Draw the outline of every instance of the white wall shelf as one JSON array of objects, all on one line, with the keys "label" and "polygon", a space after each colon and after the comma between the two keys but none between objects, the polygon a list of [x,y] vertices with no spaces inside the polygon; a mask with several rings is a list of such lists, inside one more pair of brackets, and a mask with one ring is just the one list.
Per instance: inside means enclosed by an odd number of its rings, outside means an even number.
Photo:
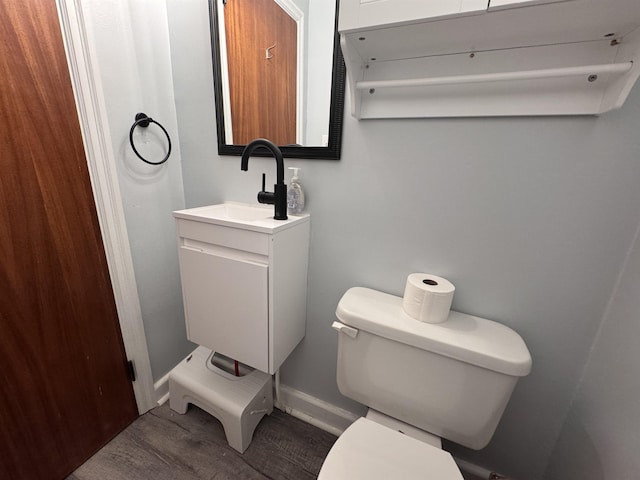
[{"label": "white wall shelf", "polygon": [[[640,3],[635,0],[575,0],[556,2],[545,0],[494,0],[480,9],[472,1],[448,2],[449,10],[443,7],[432,12],[411,12],[406,0],[382,0],[375,2],[360,0],[342,0],[340,25],[342,49],[346,60],[353,115],[357,118],[386,118],[600,114],[621,106],[640,74]],[[380,13],[393,6],[399,10],[394,14],[383,18]]]}]

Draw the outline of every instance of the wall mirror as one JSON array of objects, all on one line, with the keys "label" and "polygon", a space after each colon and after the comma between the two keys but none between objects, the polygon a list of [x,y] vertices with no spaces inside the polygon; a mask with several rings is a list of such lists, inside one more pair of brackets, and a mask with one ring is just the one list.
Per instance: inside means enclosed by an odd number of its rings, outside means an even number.
[{"label": "wall mirror", "polygon": [[268,138],[280,147],[285,158],[340,159],[345,86],[345,66],[340,47],[337,29],[337,3],[322,0],[209,0],[218,144],[218,153],[222,155],[241,155],[245,145],[255,138]]}]

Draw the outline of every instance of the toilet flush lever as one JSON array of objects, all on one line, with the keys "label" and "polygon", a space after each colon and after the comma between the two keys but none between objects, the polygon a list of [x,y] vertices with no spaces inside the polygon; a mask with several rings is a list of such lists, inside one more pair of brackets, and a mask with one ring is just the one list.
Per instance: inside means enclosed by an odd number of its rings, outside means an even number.
[{"label": "toilet flush lever", "polygon": [[334,321],[332,324],[332,328],[333,328],[339,332],[345,333],[345,334],[354,339],[356,338],[359,332],[359,330],[341,323],[341,322]]}]

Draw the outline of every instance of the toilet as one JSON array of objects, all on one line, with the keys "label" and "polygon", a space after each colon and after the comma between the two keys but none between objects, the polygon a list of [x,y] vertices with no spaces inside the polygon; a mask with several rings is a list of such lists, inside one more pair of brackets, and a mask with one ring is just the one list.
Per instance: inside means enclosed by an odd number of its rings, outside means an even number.
[{"label": "toilet", "polygon": [[493,321],[452,311],[447,321],[437,324],[423,323],[407,315],[402,307],[402,298],[362,287],[355,287],[348,290],[339,302],[333,327],[338,333],[337,385],[342,394],[369,407],[368,413],[348,427],[338,439],[326,458],[319,475],[319,480],[368,480],[396,478],[413,479],[462,480],[462,475],[452,456],[441,448],[441,437],[478,451],[486,446],[492,437],[518,379],[531,371],[531,356],[522,338],[512,329]]}]

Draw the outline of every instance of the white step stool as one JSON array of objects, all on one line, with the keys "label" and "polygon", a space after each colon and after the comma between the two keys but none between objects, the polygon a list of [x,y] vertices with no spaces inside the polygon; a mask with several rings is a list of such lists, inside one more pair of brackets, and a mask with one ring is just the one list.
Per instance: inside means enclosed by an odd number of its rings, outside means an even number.
[{"label": "white step stool", "polygon": [[264,415],[272,412],[273,404],[272,377],[266,373],[256,370],[244,376],[236,377],[210,364],[211,350],[200,346],[171,371],[169,377],[170,408],[180,414],[185,414],[189,403],[198,406],[216,418],[222,423],[229,446],[242,453],[248,448],[256,427]]}]

